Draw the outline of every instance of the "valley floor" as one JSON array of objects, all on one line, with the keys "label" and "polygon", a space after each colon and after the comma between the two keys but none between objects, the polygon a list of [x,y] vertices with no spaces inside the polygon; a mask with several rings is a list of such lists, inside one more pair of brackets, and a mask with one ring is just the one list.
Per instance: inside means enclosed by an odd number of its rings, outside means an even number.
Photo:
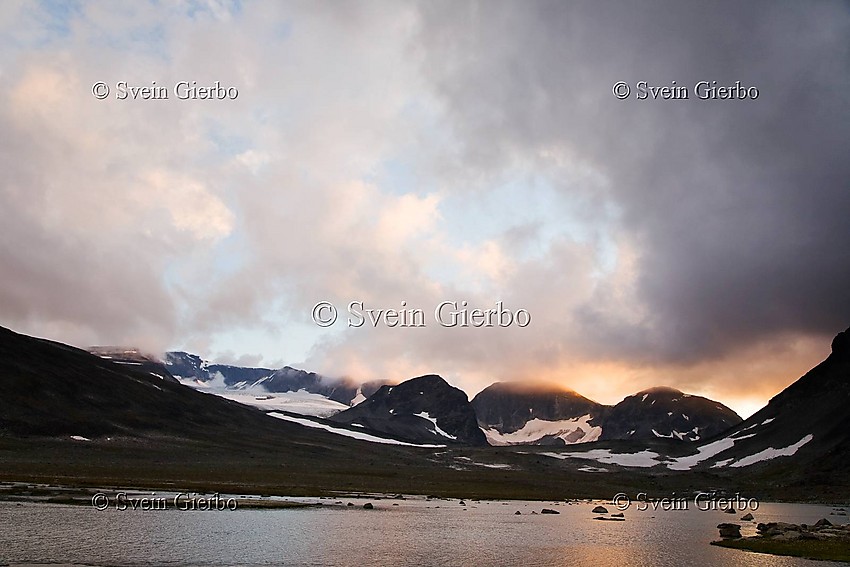
[{"label": "valley floor", "polygon": [[747,479],[700,471],[676,472],[606,466],[604,473],[584,460],[550,458],[534,448],[514,449],[497,447],[424,449],[412,447],[388,447],[357,443],[352,451],[334,452],[319,441],[298,445],[297,449],[282,440],[279,446],[262,441],[225,442],[171,438],[136,438],[88,441],[0,437],[0,482],[33,483],[73,487],[125,487],[250,495],[315,496],[349,493],[415,494],[459,498],[545,500],[595,499],[609,500],[620,491],[633,496],[645,492],[648,498],[662,498],[705,491],[717,491],[765,500],[845,504],[850,498],[847,487],[789,486],[774,478]]}]

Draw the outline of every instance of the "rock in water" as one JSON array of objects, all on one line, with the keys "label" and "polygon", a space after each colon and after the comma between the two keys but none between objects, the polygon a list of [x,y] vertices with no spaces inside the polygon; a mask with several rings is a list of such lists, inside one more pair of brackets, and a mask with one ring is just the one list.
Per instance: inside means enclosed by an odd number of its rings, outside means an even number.
[{"label": "rock in water", "polygon": [[364,509],[370,510],[374,508],[373,504],[371,503],[365,503],[363,506]]},{"label": "rock in water", "polygon": [[741,520],[744,521],[750,521],[754,520],[754,516],[750,513],[748,513],[742,517]]},{"label": "rock in water", "polygon": [[717,526],[719,530],[720,537],[724,539],[737,539],[742,537],[740,532],[741,526],[737,524],[727,523],[722,523]]},{"label": "rock in water", "polygon": [[592,511],[592,513],[597,514],[606,514],[609,512],[608,511],[605,507],[601,506],[596,506]]},{"label": "rock in water", "polygon": [[735,514],[736,512],[735,508],[729,507],[725,509],[724,508],[724,512],[728,514]]},{"label": "rock in water", "polygon": [[547,508],[543,508],[545,509],[542,509],[541,514],[560,514],[560,512],[556,510]]}]

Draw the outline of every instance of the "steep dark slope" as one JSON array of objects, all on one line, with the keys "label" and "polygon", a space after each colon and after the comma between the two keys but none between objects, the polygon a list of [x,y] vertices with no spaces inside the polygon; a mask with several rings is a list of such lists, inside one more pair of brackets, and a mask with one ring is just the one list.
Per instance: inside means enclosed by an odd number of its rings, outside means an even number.
[{"label": "steep dark slope", "polygon": [[0,435],[65,437],[76,436],[91,438],[110,436],[142,437],[150,435],[213,439],[223,442],[248,437],[273,440],[286,438],[337,446],[362,446],[340,437],[305,428],[269,417],[260,411],[219,397],[202,393],[177,383],[155,376],[139,367],[118,363],[63,344],[21,335],[0,327]]},{"label": "steep dark slope", "polygon": [[850,354],[850,328],[836,336],[832,343],[832,352],[826,359],[769,401],[765,407],[704,448],[697,467],[724,471],[748,468],[750,473],[763,471],[781,484],[850,486],[850,477],[847,473],[850,462]]},{"label": "steep dark slope", "polygon": [[171,373],[164,363],[153,356],[144,354],[137,349],[131,349],[120,347],[96,346],[89,349],[90,353],[115,363],[130,367],[130,370],[147,373],[154,377],[160,378],[173,383],[178,383],[178,381]]},{"label": "steep dark slope", "polygon": [[486,440],[477,423],[475,413],[464,392],[451,386],[437,375],[426,375],[403,382],[396,386],[383,386],[375,393],[357,406],[333,416],[331,420],[341,423],[354,424],[401,439],[417,442],[461,443],[471,445],[487,445]]}]

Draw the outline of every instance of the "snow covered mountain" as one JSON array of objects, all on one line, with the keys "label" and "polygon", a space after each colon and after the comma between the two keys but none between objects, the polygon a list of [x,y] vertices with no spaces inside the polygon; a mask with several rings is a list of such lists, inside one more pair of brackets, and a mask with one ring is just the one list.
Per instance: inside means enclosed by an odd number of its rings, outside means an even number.
[{"label": "snow covered mountain", "polygon": [[478,426],[473,408],[464,392],[450,385],[438,375],[428,375],[408,380],[396,386],[383,386],[363,402],[330,418],[334,422],[346,424],[389,435],[396,438],[418,443],[444,443],[474,445],[478,446],[487,444],[486,438]]},{"label": "snow covered mountain", "polygon": [[627,439],[636,440],[645,440],[655,438],[668,438],[686,441],[697,441],[707,439],[725,431],[740,423],[742,419],[734,411],[722,404],[704,397],[687,394],[669,387],[657,387],[648,389],[627,397],[609,410],[603,419],[601,440]]},{"label": "snow covered mountain", "polygon": [[370,382],[358,384],[350,380],[329,378],[316,373],[292,368],[287,366],[280,369],[255,368],[216,364],[210,364],[196,355],[184,352],[175,351],[166,353],[165,364],[180,382],[195,388],[268,410],[282,410],[309,415],[326,417],[358,403],[377,390],[383,382]]},{"label": "snow covered mountain", "polygon": [[600,420],[607,408],[572,391],[552,384],[539,384],[523,382],[500,382],[491,385],[477,394],[471,402],[476,414],[478,423],[491,445],[517,445],[521,444],[556,445],[596,441],[603,432]]},{"label": "snow covered mountain", "polygon": [[250,368],[226,365],[210,364],[196,355],[184,352],[166,352],[164,363],[170,370],[172,374],[180,379],[188,379],[206,383],[215,380],[219,374],[225,386],[234,389],[241,389],[249,386],[264,378],[269,377],[274,371],[273,369],[261,368]]},{"label": "snow covered mountain", "polygon": [[614,406],[606,406],[588,399],[572,391],[555,385],[527,384],[517,382],[495,383],[480,392],[472,401],[479,424],[491,445],[559,445],[591,442],[599,440],[630,440],[641,441],[656,438],[669,438],[684,441],[696,441],[713,436],[741,422],[741,418],[735,412],[718,402],[665,387],[652,388],[628,397]]}]

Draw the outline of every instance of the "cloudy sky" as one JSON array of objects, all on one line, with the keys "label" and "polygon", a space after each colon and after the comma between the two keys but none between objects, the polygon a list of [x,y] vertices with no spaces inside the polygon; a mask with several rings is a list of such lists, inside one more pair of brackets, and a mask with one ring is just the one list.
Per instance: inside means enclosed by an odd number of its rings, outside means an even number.
[{"label": "cloudy sky", "polygon": [[[272,367],[288,364],[337,376],[401,380],[426,372],[439,373],[471,395],[495,380],[555,380],[605,404],[655,384],[716,397],[746,416],[828,354],[831,337],[850,326],[850,10],[847,3],[534,2],[16,2],[0,2],[0,325],[77,345],[127,344],[151,350],[187,349],[214,360]],[[467,301],[471,307],[525,309],[533,316],[527,328],[442,328],[431,314],[440,301]],[[345,309],[352,300],[374,309],[422,308],[426,328],[348,328]],[[698,80],[757,87],[757,100],[698,100],[692,88]],[[180,81],[237,87],[237,100],[178,100],[172,89]],[[658,86],[685,85],[689,100],[638,100],[639,81]],[[121,81],[136,86],[164,86],[168,100],[116,99]],[[323,329],[310,319],[318,301],[330,301],[341,311],[338,323]],[[611,90],[619,80],[631,85],[632,95],[619,101]],[[92,86],[102,80],[111,90],[106,99],[93,97]]]}]

